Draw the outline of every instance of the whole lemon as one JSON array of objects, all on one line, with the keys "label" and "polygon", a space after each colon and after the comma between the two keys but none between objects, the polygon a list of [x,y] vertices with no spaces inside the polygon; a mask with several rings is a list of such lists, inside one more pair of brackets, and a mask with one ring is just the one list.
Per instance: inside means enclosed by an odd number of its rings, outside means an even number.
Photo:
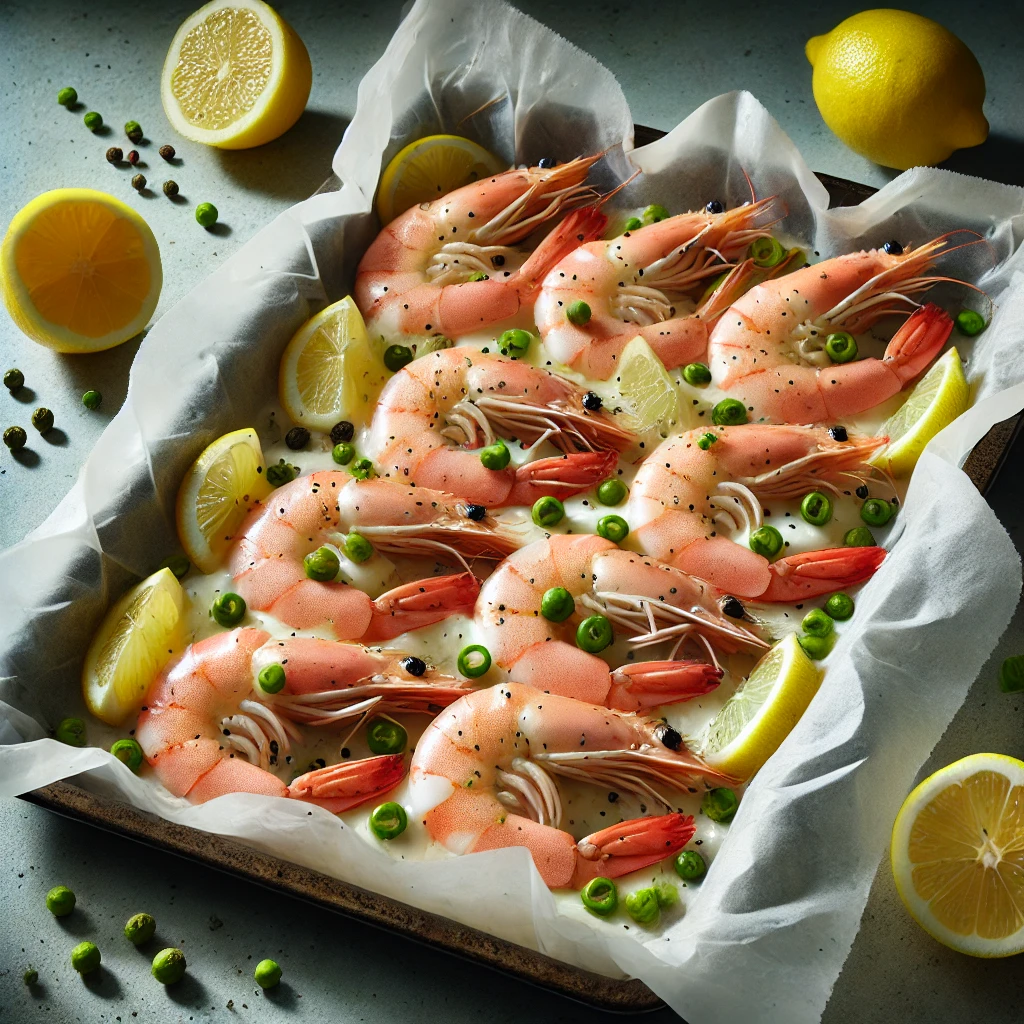
[{"label": "whole lemon", "polygon": [[904,170],[915,165],[934,165],[946,159],[957,149],[979,145],[987,138],[989,125],[981,110],[985,94],[984,76],[975,57],[963,42],[938,23],[916,14],[890,9],[874,9],[847,18],[827,34],[810,38],[804,50],[813,68],[813,94],[822,117],[831,130],[854,151],[882,165]]}]

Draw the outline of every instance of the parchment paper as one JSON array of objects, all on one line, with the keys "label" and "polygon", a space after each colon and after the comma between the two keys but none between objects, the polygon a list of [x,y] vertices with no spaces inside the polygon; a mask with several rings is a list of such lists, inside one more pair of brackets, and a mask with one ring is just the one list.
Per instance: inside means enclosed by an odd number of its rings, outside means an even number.
[{"label": "parchment paper", "polygon": [[263,230],[160,320],[139,348],[125,405],[98,442],[74,488],[47,521],[24,542],[0,555],[0,794],[17,794],[75,775],[77,784],[112,794],[166,818],[223,835],[609,975],[635,974],[693,1024],[734,1019],[798,1023],[818,1019],[849,949],[898,806],[1012,615],[1020,591],[1020,565],[1012,543],[958,466],[991,424],[1024,407],[1024,191],[936,170],[908,171],[856,209],[828,211],[826,194],[781,129],[750,94],[735,93],[705,103],[663,140],[631,153],[631,162],[645,171],[622,198],[630,204],[658,200],[676,210],[703,205],[711,197],[735,204],[749,198],[744,170],[760,195],[781,194],[791,210],[784,228],[826,256],[893,238],[919,242],[954,228],[975,228],[991,241],[956,253],[946,267],[966,273],[988,293],[996,310],[992,324],[973,344],[959,340],[979,400],[966,416],[942,433],[918,463],[890,556],[858,600],[858,615],[843,632],[818,696],[793,732],[752,783],[711,871],[685,916],[661,935],[562,918],[523,849],[425,863],[389,860],[355,836],[338,818],[298,802],[235,794],[196,808],[137,777],[102,749],[69,747],[44,737],[67,714],[82,713],[78,671],[92,632],[110,601],[176,549],[172,507],[179,480],[201,449],[218,435],[249,423],[274,394],[280,352],[300,323],[347,292],[357,260],[379,227],[370,210],[380,168],[406,141],[437,130],[464,133],[516,163],[620,147],[611,151],[603,173],[610,182],[630,171],[631,115],[613,76],[567,41],[499,2],[419,1],[360,87],[358,108],[333,162],[343,187],[300,203]]}]

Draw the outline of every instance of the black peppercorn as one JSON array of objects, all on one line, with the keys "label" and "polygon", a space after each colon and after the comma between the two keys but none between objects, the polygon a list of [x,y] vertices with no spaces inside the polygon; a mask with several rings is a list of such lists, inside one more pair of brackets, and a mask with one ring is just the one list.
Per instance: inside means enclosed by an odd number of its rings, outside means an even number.
[{"label": "black peppercorn", "polygon": [[131,180],[131,184],[134,189],[140,192],[146,188],[147,180],[143,174],[135,174]]},{"label": "black peppercorn", "polygon": [[107,162],[114,164],[120,163],[123,159],[123,152],[121,148],[117,147],[109,147],[105,154]]},{"label": "black peppercorn", "polygon": [[486,507],[480,504],[470,503],[465,506],[464,513],[466,517],[473,521],[482,521],[485,517],[487,513]]},{"label": "black peppercorn", "polygon": [[662,724],[657,727],[655,731],[656,738],[667,748],[671,750],[677,750],[681,747],[683,742],[681,734],[677,730],[666,724]]},{"label": "black peppercorn", "polygon": [[838,442],[846,442],[848,439],[848,434],[847,430],[844,426],[838,425],[829,428],[829,433],[832,439]]},{"label": "black peppercorn", "polygon": [[179,191],[179,187],[175,181],[171,180],[168,180],[163,183],[162,189],[166,197],[172,198],[178,195]]},{"label": "black peppercorn", "polygon": [[491,259],[492,265],[495,267],[499,267],[504,266],[506,260],[504,255],[500,254],[495,254]]},{"label": "black peppercorn", "polygon": [[336,445],[342,443],[351,441],[354,435],[354,425],[349,421],[342,421],[337,423],[331,428],[330,437],[332,443]]},{"label": "black peppercorn", "polygon": [[541,169],[549,169],[555,167],[557,162],[554,158],[548,157],[543,157],[538,160],[537,166]]},{"label": "black peppercorn", "polygon": [[39,407],[33,413],[31,419],[32,424],[40,433],[44,434],[53,428],[54,422],[54,416],[51,410],[44,407]]},{"label": "black peppercorn", "polygon": [[582,404],[585,409],[592,412],[596,412],[602,409],[603,402],[600,396],[596,393],[592,391],[588,391],[582,398]]},{"label": "black peppercorn", "polygon": [[719,200],[711,200],[706,205],[705,209],[707,213],[714,214],[720,214],[724,212],[724,206]]},{"label": "black peppercorn", "polygon": [[285,442],[288,448],[292,450],[299,450],[305,447],[308,443],[310,439],[310,431],[304,427],[297,426],[290,429],[285,436]]},{"label": "black peppercorn", "polygon": [[160,156],[167,161],[173,160],[175,156],[175,150],[173,146],[169,145],[162,145],[158,151]]},{"label": "black peppercorn", "polygon": [[410,656],[403,659],[400,663],[404,670],[413,676],[418,677],[422,676],[426,671],[426,663],[420,658],[414,656]]},{"label": "black peppercorn", "polygon": [[902,255],[904,251],[903,245],[898,240],[890,240],[883,244],[883,250],[890,255]]},{"label": "black peppercorn", "polygon": [[858,498],[863,499],[867,499],[869,495],[869,489],[867,485],[861,485],[856,488],[855,494]]},{"label": "black peppercorn", "polygon": [[743,618],[745,614],[744,606],[737,598],[731,595],[727,595],[721,601],[720,607],[723,613],[727,616],[734,618]]}]

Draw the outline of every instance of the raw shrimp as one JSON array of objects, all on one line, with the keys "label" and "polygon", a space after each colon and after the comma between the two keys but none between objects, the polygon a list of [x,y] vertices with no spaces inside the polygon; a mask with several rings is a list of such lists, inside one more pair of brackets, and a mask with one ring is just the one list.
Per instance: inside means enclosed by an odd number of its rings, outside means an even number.
[{"label": "raw shrimp", "polygon": [[[837,442],[825,428],[782,425],[751,424],[731,427],[699,428],[663,441],[642,464],[632,485],[625,515],[632,528],[634,539],[645,551],[736,596],[768,602],[796,602],[848,587],[868,579],[883,561],[886,552],[880,547],[841,547],[791,555],[773,562],[723,535],[723,528],[756,530],[763,523],[762,499],[799,497],[815,489],[838,490],[836,482],[871,473],[866,460],[889,441],[884,437],[854,437]],[[697,441],[711,431],[718,439],[705,451],[698,446]]]},{"label": "raw shrimp", "polygon": [[[174,794],[198,804],[229,792],[246,792],[305,799],[338,813],[388,791],[403,779],[403,756],[388,755],[315,769],[285,785],[271,770],[291,763],[290,740],[299,736],[295,721],[322,726],[361,715],[370,710],[434,714],[469,691],[463,682],[431,672],[415,678],[402,668],[401,655],[372,651],[360,646],[310,638],[291,638],[275,641],[263,630],[244,628],[215,635],[190,646],[151,686],[135,734],[160,782]],[[285,688],[270,696],[254,685],[260,670],[275,662],[285,670]]]},{"label": "raw shrimp", "polygon": [[715,384],[750,407],[753,419],[790,423],[829,423],[867,411],[897,394],[927,368],[944,345],[953,327],[947,312],[930,303],[915,309],[889,342],[883,358],[866,358],[834,365],[824,348],[828,334],[835,331],[864,332],[883,317],[918,304],[911,299],[945,278],[927,274],[936,255],[948,244],[946,235],[897,255],[876,249],[839,256],[754,287],[735,302],[716,324],[709,339],[708,361]]},{"label": "raw shrimp", "polygon": [[[555,535],[526,546],[504,560],[482,585],[474,615],[482,640],[497,665],[508,670],[512,679],[546,689],[557,679],[559,694],[631,712],[688,699],[710,691],[723,676],[717,665],[688,661],[639,662],[612,671],[603,659],[578,648],[572,640],[580,620],[594,613],[604,614],[639,648],[670,640],[677,650],[686,639],[695,639],[707,651],[764,650],[769,644],[718,609],[712,588],[688,575],[594,535]],[[564,623],[554,623],[539,613],[545,592],[558,586],[572,593],[577,609]]]},{"label": "raw shrimp", "polygon": [[596,706],[515,683],[504,683],[462,698],[437,715],[417,744],[410,770],[410,799],[414,814],[424,822],[431,837],[456,854],[519,846],[527,847],[544,882],[551,888],[579,887],[596,876],[617,877],[652,865],[676,853],[695,833],[693,818],[679,812],[621,822],[578,841],[559,827],[562,816],[561,801],[552,773],[654,798],[669,811],[673,805],[655,786],[695,792],[701,779],[714,784],[733,785],[686,750],[678,733],[662,722]]},{"label": "raw shrimp", "polygon": [[463,187],[429,203],[414,206],[383,228],[358,265],[354,294],[371,336],[408,343],[407,336],[427,338],[438,335],[454,339],[511,317],[534,302],[541,281],[549,269],[579,243],[600,237],[607,219],[595,206],[568,215],[543,241],[518,270],[513,263],[520,255],[511,247],[595,191],[582,183],[600,154],[545,169],[537,168],[513,169]]},{"label": "raw shrimp", "polygon": [[[375,642],[390,639],[408,630],[420,628],[472,607],[479,585],[471,572],[426,578],[396,587],[374,600],[357,588],[341,581],[320,582],[306,577],[303,557],[327,543],[337,544],[341,537],[340,495],[346,495],[346,513],[358,502],[348,474],[329,471],[306,476],[274,491],[263,505],[254,509],[243,524],[230,555],[230,569],[236,589],[254,610],[269,612],[294,628],[330,627],[337,639]],[[459,535],[493,539],[498,532],[491,525],[468,522]],[[415,517],[421,510],[395,489],[394,518],[405,512]],[[409,549],[413,553],[436,554],[436,547]],[[435,499],[433,492],[423,491],[424,497]]]},{"label": "raw shrimp", "polygon": [[[759,270],[750,259],[738,265],[693,315],[677,315],[677,298],[705,286],[707,278],[720,274],[743,255],[752,241],[766,234],[766,227],[785,216],[784,206],[774,197],[718,214],[703,212],[677,215],[610,240],[589,242],[571,251],[546,277],[534,309],[537,326],[552,357],[592,378],[606,379],[613,375],[620,354],[632,337],[643,336],[668,369],[705,358],[709,325],[756,280],[786,272],[803,254],[796,251],[770,270]],[[592,309],[589,321],[579,326],[567,320],[566,309],[580,299]]]},{"label": "raw shrimp", "polygon": [[[547,370],[465,346],[434,352],[413,361],[393,376],[382,392],[372,423],[369,447],[382,477],[453,492],[468,500],[492,508],[510,505],[530,505],[541,496],[552,495],[562,498],[590,488],[613,472],[619,452],[629,447],[635,439],[604,410],[589,411],[582,405],[586,390]],[[492,444],[501,434],[532,446],[547,440],[566,454],[500,470],[486,469],[474,448]]]}]

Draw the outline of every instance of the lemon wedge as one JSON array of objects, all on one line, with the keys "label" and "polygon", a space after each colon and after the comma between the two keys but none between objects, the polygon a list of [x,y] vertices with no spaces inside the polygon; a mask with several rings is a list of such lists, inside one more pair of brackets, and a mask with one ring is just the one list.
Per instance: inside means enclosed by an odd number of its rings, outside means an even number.
[{"label": "lemon wedge", "polygon": [[913,790],[902,806],[894,824],[890,850],[891,864],[897,889],[910,914],[935,939],[954,950],[980,957],[1002,957],[1024,952],[1024,762],[1001,754],[977,753],[937,771]]},{"label": "lemon wedge", "polygon": [[296,122],[304,110],[310,92],[312,76],[308,53],[297,33],[263,0],[213,0],[187,18],[177,31],[166,56],[161,77],[161,98],[166,115],[174,129],[187,139],[223,149],[242,149],[262,145],[280,136]]},{"label": "lemon wedge", "polygon": [[459,136],[440,134],[419,139],[404,147],[389,163],[381,176],[376,203],[381,222],[385,224],[415,205],[431,201],[472,182],[507,170],[503,162],[473,141]]},{"label": "lemon wedge", "polygon": [[806,709],[818,688],[823,675],[800,647],[796,634],[790,634],[764,655],[746,680],[728,700],[707,727],[701,741],[703,755],[711,766],[737,779],[746,780],[755,774],[782,743]]},{"label": "lemon wedge", "polygon": [[266,479],[265,463],[258,437],[253,429],[246,428],[223,435],[206,448],[188,471],[178,491],[176,521],[180,540],[191,561],[204,573],[211,573],[219,567],[237,529],[253,505],[270,493],[271,488]]},{"label": "lemon wedge", "polygon": [[327,431],[340,420],[347,419],[358,424],[368,421],[384,383],[390,376],[376,345],[371,344],[361,315],[351,297],[346,297],[321,311],[302,326],[289,343],[282,357],[279,373],[279,395],[283,406],[294,422],[312,429]]},{"label": "lemon wedge", "polygon": [[928,371],[912,390],[904,403],[879,429],[879,434],[889,436],[891,442],[872,458],[871,462],[898,477],[908,476],[912,471],[922,451],[931,439],[966,410],[970,403],[970,389],[958,351],[955,347],[947,351]]},{"label": "lemon wedge", "polygon": [[164,567],[128,591],[106,614],[87,651],[82,676],[83,695],[89,711],[107,724],[118,726],[138,712],[148,688],[181,643],[181,626],[186,598],[172,571]]},{"label": "lemon wedge", "polygon": [[151,229],[137,212],[113,196],[87,188],[51,190],[33,199],[13,217],[0,248],[0,267],[4,302],[17,326],[34,341],[62,352],[83,353],[109,349],[138,334],[151,319],[161,292],[162,274],[158,246]]},{"label": "lemon wedge", "polygon": [[627,344],[619,359],[618,371],[613,381],[618,393],[616,404],[622,407],[624,425],[635,432],[647,445],[656,444],[663,438],[686,429],[690,426],[677,386],[665,369],[664,365],[642,336],[637,336]]}]

